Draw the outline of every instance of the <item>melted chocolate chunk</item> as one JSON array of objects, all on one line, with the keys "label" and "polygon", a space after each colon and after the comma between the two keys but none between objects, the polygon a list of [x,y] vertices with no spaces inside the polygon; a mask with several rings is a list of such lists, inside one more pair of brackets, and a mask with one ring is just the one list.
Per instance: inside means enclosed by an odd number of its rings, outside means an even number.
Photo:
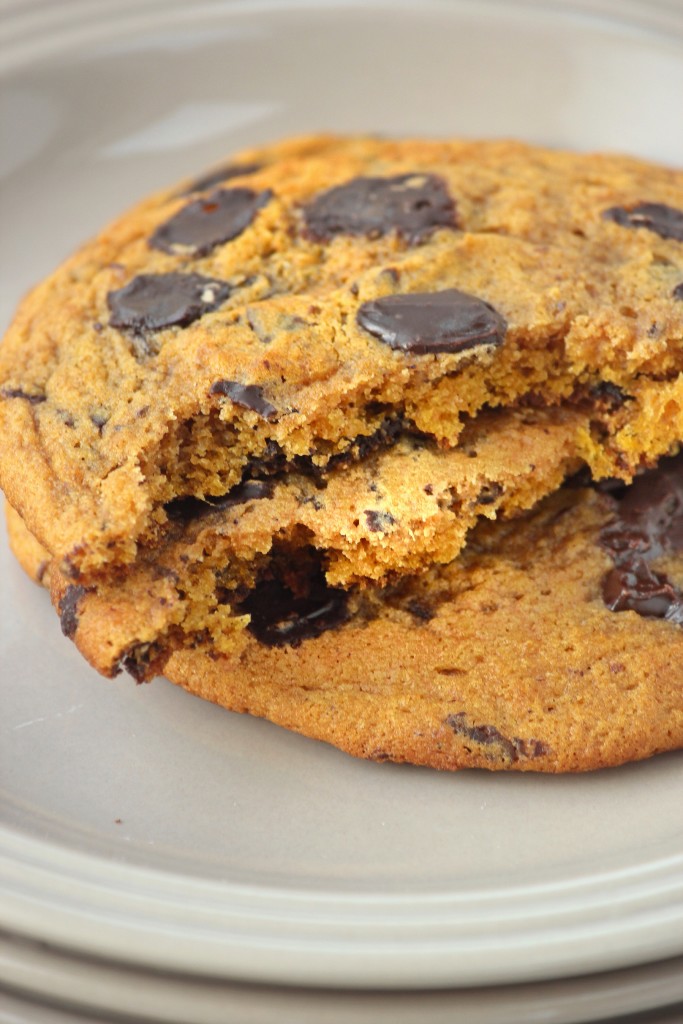
[{"label": "melted chocolate chunk", "polygon": [[143,683],[149,678],[150,668],[154,659],[159,654],[155,644],[149,643],[139,643],[129,648],[123,655],[118,663],[117,670],[126,670],[137,683]]},{"label": "melted chocolate chunk", "polygon": [[334,454],[328,459],[327,470],[345,463],[361,461],[377,450],[392,448],[404,433],[409,432],[410,428],[403,419],[386,417],[378,428],[369,435],[360,435],[355,438],[348,450]]},{"label": "melted chocolate chunk", "polygon": [[610,610],[615,611],[632,610],[645,617],[667,618],[670,611],[675,607],[681,596],[665,576],[652,571],[643,558],[634,558],[610,571],[603,581],[603,597]]},{"label": "melted chocolate chunk", "polygon": [[361,327],[393,349],[419,354],[436,353],[456,353],[481,345],[500,345],[504,339],[507,328],[506,321],[493,307],[481,299],[454,289],[430,293],[399,294],[364,303],[358,311],[357,320]]},{"label": "melted chocolate chunk", "polygon": [[174,326],[185,327],[205,314],[217,308],[231,294],[228,284],[196,274],[172,273],[165,274],[146,274],[137,276],[124,287],[108,294],[107,299],[111,314],[110,322],[113,327],[139,332],[155,331]]},{"label": "melted chocolate chunk", "polygon": [[78,609],[80,602],[87,592],[83,586],[79,585],[68,585],[60,601],[58,607],[60,618],[60,623],[63,634],[72,640],[77,630],[79,622]]},{"label": "melted chocolate chunk", "polygon": [[300,577],[294,581],[287,580],[284,574],[261,580],[239,607],[237,611],[249,613],[251,620],[247,628],[258,641],[269,646],[297,646],[305,639],[314,638],[342,624],[348,617],[348,594],[344,591],[327,585],[322,567],[318,566],[304,578]]},{"label": "melted chocolate chunk", "polygon": [[377,510],[365,510],[365,515],[368,527],[371,532],[384,532],[397,522],[390,512],[384,512]]},{"label": "melted chocolate chunk", "polygon": [[191,184],[180,194],[187,195],[194,193],[206,191],[221,183],[236,177],[246,176],[255,173],[261,169],[263,165],[256,163],[249,164],[227,164],[217,167],[189,183]]},{"label": "melted chocolate chunk", "polygon": [[676,300],[683,301],[683,282],[675,287],[672,293],[672,297]]},{"label": "melted chocolate chunk", "polygon": [[657,468],[637,477],[633,484],[612,494],[616,507],[616,517],[601,531],[600,542],[615,564],[603,581],[602,592],[607,607],[614,612],[632,610],[645,617],[660,618],[683,625],[683,593],[663,574],[652,569],[649,563],[666,554],[683,550],[683,454],[671,459],[664,459]]},{"label": "melted chocolate chunk", "polygon": [[150,247],[170,253],[188,252],[196,256],[204,256],[218,246],[236,238],[251,224],[257,213],[273,195],[270,191],[255,192],[246,188],[234,188],[219,191],[190,203],[157,229],[149,240]]},{"label": "melted chocolate chunk", "polygon": [[17,398],[25,400],[29,402],[29,404],[35,405],[46,401],[46,395],[41,393],[37,394],[28,393],[19,388],[2,388],[0,391],[0,397],[8,399],[13,398]]},{"label": "melted chocolate chunk", "polygon": [[624,403],[632,397],[620,387],[612,382],[608,381],[601,381],[590,388],[590,394],[592,398],[607,404],[612,408],[618,408],[624,405]]},{"label": "melted chocolate chunk", "polygon": [[656,233],[662,238],[683,241],[683,211],[660,203],[643,202],[628,208],[619,206],[612,207],[604,211],[603,217],[625,227],[632,228],[645,228]]},{"label": "melted chocolate chunk", "polygon": [[278,416],[277,408],[263,398],[263,389],[256,385],[243,385],[235,381],[221,380],[214,383],[210,390],[210,395],[221,395],[227,397],[235,404],[241,407],[255,412],[261,417],[270,422],[277,420]]},{"label": "melted chocolate chunk", "polygon": [[444,722],[456,733],[480,745],[497,747],[507,757],[513,762],[517,762],[520,757],[533,758],[550,754],[550,748],[542,741],[535,739],[525,739],[517,737],[507,738],[494,725],[468,725],[464,711],[448,716]]},{"label": "melted chocolate chunk", "polygon": [[436,612],[425,604],[417,599],[412,599],[406,603],[406,608],[410,614],[420,621],[427,622],[432,620],[435,616]]},{"label": "melted chocolate chunk", "polygon": [[480,491],[477,497],[477,504],[484,505],[494,504],[503,493],[504,489],[500,483],[493,481],[483,486]]},{"label": "melted chocolate chunk", "polygon": [[267,498],[272,498],[274,491],[274,483],[269,480],[247,480],[234,487],[224,495],[216,497],[210,496],[203,500],[190,495],[173,499],[164,505],[164,509],[169,518],[175,521],[188,522],[200,516],[218,510],[225,510],[249,501]]},{"label": "melted chocolate chunk", "polygon": [[435,175],[415,173],[388,178],[374,177],[360,177],[318,195],[303,211],[307,236],[317,241],[327,241],[339,234],[382,236],[394,230],[411,243],[421,242],[430,236],[437,228],[457,228],[455,204],[443,180]]}]

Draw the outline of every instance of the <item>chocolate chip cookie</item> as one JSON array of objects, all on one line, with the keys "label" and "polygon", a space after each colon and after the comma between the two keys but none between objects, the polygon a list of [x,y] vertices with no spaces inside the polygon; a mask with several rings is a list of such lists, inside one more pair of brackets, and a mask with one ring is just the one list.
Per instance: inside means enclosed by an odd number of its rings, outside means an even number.
[{"label": "chocolate chip cookie", "polygon": [[[683,440],[683,173],[622,157],[555,152],[511,142],[402,141],[324,136],[255,149],[140,204],[94,239],[25,299],[0,349],[0,483],[7,496],[11,544],[26,570],[49,589],[64,632],[105,676],[126,669],[140,682],[163,671],[176,682],[229,707],[252,711],[365,756],[451,767],[473,765],[559,771],[622,763],[681,743],[681,457],[651,468]],[[606,485],[558,489],[575,473]]]},{"label": "chocolate chip cookie", "polygon": [[245,483],[305,463],[323,478],[401,435],[425,437],[444,450],[457,449],[467,424],[485,408],[577,406],[585,412],[575,451],[599,474],[629,478],[640,465],[666,452],[683,436],[683,231],[683,174],[626,158],[554,152],[510,142],[411,141],[321,137],[250,151],[190,182],[166,190],[139,205],[86,246],[25,299],[0,350],[0,485],[65,576],[80,583],[121,570],[166,540],[177,503],[218,499]]}]

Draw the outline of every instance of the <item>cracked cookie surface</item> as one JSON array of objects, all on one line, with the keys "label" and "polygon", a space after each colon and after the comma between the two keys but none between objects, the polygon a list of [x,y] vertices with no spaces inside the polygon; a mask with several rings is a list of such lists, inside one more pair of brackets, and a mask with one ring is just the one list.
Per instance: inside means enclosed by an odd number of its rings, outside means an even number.
[{"label": "cracked cookie surface", "polygon": [[588,461],[596,474],[625,476],[669,450],[683,433],[683,301],[682,173],[625,158],[554,152],[510,142],[413,141],[318,137],[250,151],[197,180],[155,195],[104,231],[26,298],[0,350],[0,483],[35,535],[73,580],[133,563],[141,550],[160,544],[170,526],[166,507],[175,500],[219,498],[278,459],[289,467],[304,459],[321,474],[334,470],[398,420],[445,449],[456,448],[469,420],[485,407],[585,403],[589,408],[576,440],[576,456]]},{"label": "cracked cookie surface", "polygon": [[[221,656],[208,641],[172,654],[161,667],[169,679],[199,696],[236,711],[252,713],[361,757],[428,765],[432,767],[555,772],[582,771],[621,764],[683,746],[683,454],[638,477],[633,485],[564,486],[530,513],[514,521],[483,522],[475,529],[466,548],[454,561],[389,585],[357,593],[330,588],[309,548],[297,560],[271,561],[268,572],[250,588],[244,610],[252,619],[239,651]],[[13,547],[28,572],[48,583],[41,550],[16,514],[9,511]],[[84,594],[75,587],[62,595],[62,628],[78,630],[80,614],[89,614]]]}]

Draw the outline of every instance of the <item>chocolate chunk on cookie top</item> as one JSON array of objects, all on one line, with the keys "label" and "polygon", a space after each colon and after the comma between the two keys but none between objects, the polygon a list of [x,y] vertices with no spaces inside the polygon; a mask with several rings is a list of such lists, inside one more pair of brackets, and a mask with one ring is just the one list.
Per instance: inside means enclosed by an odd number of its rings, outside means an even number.
[{"label": "chocolate chunk on cookie top", "polygon": [[205,314],[217,308],[229,295],[230,289],[227,283],[213,280],[197,274],[170,273],[166,274],[144,274],[136,277],[124,287],[108,294],[107,299],[111,313],[110,324],[114,327],[138,332],[155,331],[174,326],[185,327]]},{"label": "chocolate chunk on cookie top", "polygon": [[645,228],[657,234],[664,239],[671,239],[683,242],[683,211],[662,203],[643,202],[630,207],[617,206],[609,208],[603,213],[603,217],[625,227],[632,228]]},{"label": "chocolate chunk on cookie top", "polygon": [[483,300],[455,289],[448,289],[440,292],[395,295],[363,304],[358,311],[357,320],[361,327],[393,349],[417,354],[440,353],[455,353],[478,346],[501,345],[507,330],[506,321],[494,308]]},{"label": "chocolate chunk on cookie top", "polygon": [[428,238],[438,227],[456,228],[456,207],[444,181],[435,175],[416,173],[385,178],[377,177],[360,177],[322,193],[303,209],[307,235],[314,240],[327,241],[339,234],[379,236],[395,231],[410,242],[416,243]]},{"label": "chocolate chunk on cookie top", "polygon": [[180,253],[203,257],[216,247],[236,238],[249,227],[260,209],[266,204],[273,194],[268,190],[257,192],[247,188],[234,188],[217,191],[206,197],[195,200],[183,208],[154,232],[149,241],[150,247],[174,254]]}]

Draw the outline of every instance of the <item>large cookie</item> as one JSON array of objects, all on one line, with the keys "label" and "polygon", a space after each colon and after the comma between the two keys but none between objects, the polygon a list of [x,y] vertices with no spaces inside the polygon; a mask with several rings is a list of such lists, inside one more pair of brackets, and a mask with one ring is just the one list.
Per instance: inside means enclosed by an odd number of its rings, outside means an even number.
[{"label": "large cookie", "polygon": [[369,448],[418,434],[447,449],[457,445],[468,421],[486,406],[577,404],[585,412],[574,451],[600,474],[629,476],[643,461],[651,461],[683,437],[683,174],[625,158],[557,153],[512,143],[398,141],[323,137],[250,152],[208,176],[150,198],[88,244],[25,300],[0,350],[0,485],[65,576],[87,586],[95,575],[133,563],[140,551],[165,543],[174,502],[225,495],[246,479],[305,464],[320,476],[335,472]]},{"label": "large cookie", "polygon": [[[405,761],[448,769],[467,767],[560,772],[612,766],[683,746],[683,454],[638,478],[632,486],[602,490],[566,486],[520,520],[479,524],[463,553],[451,563],[383,588],[352,594],[328,587],[309,551],[296,562],[277,565],[253,587],[247,600],[251,621],[240,652],[221,656],[209,642],[173,654],[163,667],[167,677],[199,696],[234,710],[258,715],[367,759]],[[45,574],[39,551],[20,520],[13,514],[13,546],[28,571]],[[62,623],[67,632],[77,632],[82,596],[74,587],[63,600]]]}]

